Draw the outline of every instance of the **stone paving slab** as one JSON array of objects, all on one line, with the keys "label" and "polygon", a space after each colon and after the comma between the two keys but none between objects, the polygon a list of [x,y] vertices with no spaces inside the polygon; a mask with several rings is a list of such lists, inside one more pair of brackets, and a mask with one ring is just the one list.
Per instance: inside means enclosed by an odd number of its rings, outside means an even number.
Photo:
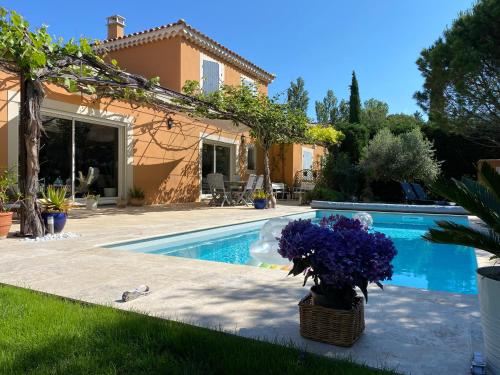
[{"label": "stone paving slab", "polygon": [[[346,356],[375,367],[388,367],[404,373],[421,374],[467,374],[472,351],[482,349],[477,296],[435,292],[388,285],[383,291],[372,287],[365,314],[367,328],[361,339],[351,349],[340,348],[303,339],[299,334],[297,303],[306,293],[299,279],[287,277],[284,271],[182,258],[101,248],[100,244],[148,236],[179,232],[303,212],[310,212],[310,208],[283,205],[275,210],[258,210],[236,207],[209,209],[187,205],[167,208],[158,207],[122,210],[105,208],[92,215],[83,210],[73,210],[66,230],[81,233],[81,238],[39,243],[26,242],[11,238],[0,241],[0,282],[34,289],[84,301],[108,305],[118,308],[137,311],[164,318],[174,319],[201,326],[226,330],[247,337],[292,342],[313,352],[331,357]],[[116,302],[123,291],[142,284],[150,285],[152,291],[150,295],[125,303]]]}]

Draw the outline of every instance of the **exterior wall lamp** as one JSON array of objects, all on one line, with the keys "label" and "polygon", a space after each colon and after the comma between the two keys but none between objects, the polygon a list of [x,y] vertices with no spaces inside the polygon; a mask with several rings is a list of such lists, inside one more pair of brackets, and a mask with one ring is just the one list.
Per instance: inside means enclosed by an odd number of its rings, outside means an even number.
[{"label": "exterior wall lamp", "polygon": [[172,129],[174,122],[172,118],[170,116],[167,120],[167,127],[170,131]]}]

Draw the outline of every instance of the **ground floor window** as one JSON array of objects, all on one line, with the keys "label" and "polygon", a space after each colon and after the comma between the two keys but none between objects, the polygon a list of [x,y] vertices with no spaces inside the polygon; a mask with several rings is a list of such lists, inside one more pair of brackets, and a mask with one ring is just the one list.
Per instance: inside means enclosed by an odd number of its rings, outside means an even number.
[{"label": "ground floor window", "polygon": [[211,173],[221,173],[224,177],[225,180],[229,180],[231,176],[231,146],[208,143],[204,143],[202,147],[202,163],[201,161],[202,169],[202,193],[206,194],[209,193],[208,185],[206,182],[207,175]]},{"label": "ground floor window", "polygon": [[90,123],[72,119],[66,119],[50,116],[43,116],[43,123],[45,131],[42,136],[40,152],[40,185],[66,186],[74,198],[80,198],[87,194],[98,194],[102,197],[118,197],[119,133],[119,128],[106,125]]},{"label": "ground floor window", "polygon": [[256,157],[255,146],[253,145],[248,145],[247,148],[247,170],[251,171],[255,171],[256,169]]}]

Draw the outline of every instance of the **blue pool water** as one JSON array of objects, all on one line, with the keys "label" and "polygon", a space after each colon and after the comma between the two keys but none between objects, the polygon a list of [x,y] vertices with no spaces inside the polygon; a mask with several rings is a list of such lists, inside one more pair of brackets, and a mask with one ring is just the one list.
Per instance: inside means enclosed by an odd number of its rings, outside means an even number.
[{"label": "blue pool water", "polygon": [[[393,279],[384,283],[395,285],[466,294],[476,294],[475,270],[477,266],[475,254],[472,248],[450,245],[432,244],[420,238],[436,220],[449,220],[468,225],[467,217],[435,215],[382,213],[371,213],[374,222],[373,229],[384,233],[394,241],[398,254],[393,261],[394,269]],[[106,247],[149,253],[237,264],[249,264],[251,260],[249,249],[251,244],[259,239],[259,233],[264,221],[228,226],[215,229],[135,241],[112,245]],[[321,217],[339,213],[350,217],[356,212],[322,210],[300,216],[317,222]]]}]

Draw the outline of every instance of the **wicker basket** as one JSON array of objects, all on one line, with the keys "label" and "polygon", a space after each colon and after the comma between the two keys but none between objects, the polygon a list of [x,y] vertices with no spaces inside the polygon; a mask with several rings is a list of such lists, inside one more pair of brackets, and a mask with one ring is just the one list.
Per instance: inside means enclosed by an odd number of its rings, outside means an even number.
[{"label": "wicker basket", "polygon": [[301,300],[299,304],[300,318],[300,334],[305,338],[339,346],[350,347],[358,340],[365,328],[363,299],[356,296],[356,305],[350,310],[338,310],[312,304],[312,296],[309,294]]}]

